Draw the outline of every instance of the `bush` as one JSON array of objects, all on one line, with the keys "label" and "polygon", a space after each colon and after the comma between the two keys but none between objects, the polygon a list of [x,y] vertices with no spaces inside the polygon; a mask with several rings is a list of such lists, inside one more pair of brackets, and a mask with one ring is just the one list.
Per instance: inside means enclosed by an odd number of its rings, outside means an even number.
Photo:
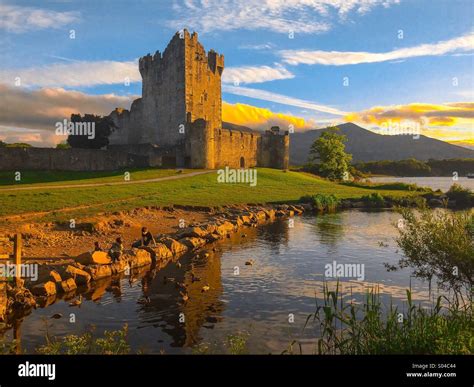
[{"label": "bush", "polygon": [[453,200],[456,202],[456,206],[463,207],[468,207],[474,205],[474,196],[473,192],[469,189],[465,188],[458,184],[453,184],[450,189],[445,193],[449,200]]},{"label": "bush", "polygon": [[339,204],[339,199],[337,199],[335,195],[331,194],[330,195],[318,194],[313,195],[306,195],[300,198],[300,202],[312,204],[314,208],[320,211],[334,211]]},{"label": "bush", "polygon": [[385,202],[384,198],[380,193],[376,192],[369,195],[362,196],[362,200],[367,206],[372,207],[378,208],[383,207],[385,206]]},{"label": "bush", "polygon": [[436,279],[440,287],[460,293],[461,288],[471,289],[474,284],[474,251],[473,234],[474,214],[467,212],[453,212],[445,210],[435,211],[427,209],[415,211],[408,209],[399,209],[402,216],[402,226],[398,227],[399,233],[397,243],[405,255],[399,262],[397,268],[410,267],[414,269],[413,274],[417,277],[430,281]]}]

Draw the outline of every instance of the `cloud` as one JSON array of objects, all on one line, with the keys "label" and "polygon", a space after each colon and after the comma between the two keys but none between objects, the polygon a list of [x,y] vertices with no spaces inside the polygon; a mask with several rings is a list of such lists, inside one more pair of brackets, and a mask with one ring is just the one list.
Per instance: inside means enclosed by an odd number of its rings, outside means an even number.
[{"label": "cloud", "polygon": [[383,53],[357,52],[326,51],[316,50],[280,50],[279,54],[284,62],[292,65],[305,64],[312,65],[316,64],[321,65],[335,65],[335,66],[392,61],[424,56],[439,56],[455,52],[464,51],[472,51],[474,48],[474,33],[470,33],[465,35],[451,39],[431,44],[423,44],[412,47],[398,49]]},{"label": "cloud", "polygon": [[5,127],[49,130],[53,131],[55,123],[70,117],[71,113],[89,113],[101,115],[107,115],[117,107],[129,108],[132,101],[138,96],[129,96],[125,97],[112,94],[98,95],[91,95],[76,91],[70,91],[59,88],[45,88],[33,91],[18,87],[11,87],[0,83],[0,93],[1,97],[0,110],[0,125]]},{"label": "cloud", "polygon": [[29,7],[25,7],[13,5],[0,4],[0,28],[14,33],[21,33],[34,30],[49,29],[57,29],[73,23],[79,22],[80,16],[78,12],[60,12],[44,9]]},{"label": "cloud", "polygon": [[232,104],[223,101],[222,112],[222,117],[223,121],[249,127],[258,130],[264,130],[268,129],[272,126],[280,126],[283,130],[287,130],[291,124],[295,130],[300,129],[302,130],[315,128],[316,124],[314,120],[306,120],[303,118],[281,113],[275,113],[268,109],[253,106],[239,103]]},{"label": "cloud", "polygon": [[36,147],[43,147],[47,146],[50,147],[55,145],[66,140],[66,136],[57,136],[55,133],[48,130],[34,130],[26,128],[14,128],[10,127],[0,126],[0,140],[1,140],[7,143],[26,143]]},{"label": "cloud", "polygon": [[111,61],[98,61],[94,62],[84,61],[73,61],[66,63],[58,63],[37,67],[0,70],[0,83],[14,85],[18,76],[20,78],[22,86],[57,87],[83,87],[104,84],[124,84],[127,78],[131,82],[140,82],[141,78],[136,61],[123,62]]},{"label": "cloud", "polygon": [[415,103],[403,105],[381,106],[375,106],[363,111],[348,114],[345,118],[346,120],[371,126],[371,129],[378,131],[379,127],[388,128],[396,128],[396,124],[400,124],[404,127],[415,128],[419,128],[421,133],[429,137],[435,138],[446,141],[463,141],[474,138],[474,102],[452,102],[443,104]]},{"label": "cloud", "polygon": [[434,126],[453,126],[463,119],[468,120],[474,123],[474,102],[451,102],[453,103],[439,104],[415,103],[403,105],[380,106],[376,106],[360,112],[347,114],[346,119],[348,120],[380,125],[389,121],[396,122],[400,122],[404,120],[410,120]]},{"label": "cloud", "polygon": [[[77,61],[64,58],[60,58],[68,61],[64,63],[56,63],[38,67],[11,69],[0,70],[0,83],[14,85],[19,77],[22,86],[31,87],[88,87],[98,85],[124,84],[127,79],[130,83],[142,81],[137,61],[127,61],[123,62],[113,61]],[[230,67],[225,69],[223,75],[223,82],[244,84],[253,83],[260,83],[274,80],[295,78],[293,74],[280,64],[273,66],[252,66]]]},{"label": "cloud", "polygon": [[293,74],[281,65],[277,64],[275,67],[265,66],[252,66],[230,67],[225,69],[223,73],[222,82],[225,83],[241,84],[258,83],[266,82],[275,80],[290,79],[294,78],[294,74]]},{"label": "cloud", "polygon": [[238,86],[222,85],[222,91],[224,92],[241,96],[273,102],[289,106],[299,107],[305,109],[341,116],[347,115],[349,113],[328,106],[320,105],[311,102],[275,93],[262,90]]},{"label": "cloud", "polygon": [[184,26],[204,32],[217,31],[229,31],[242,29],[249,30],[268,30],[278,33],[288,34],[290,30],[296,33],[308,34],[325,32],[330,29],[334,20],[345,20],[350,13],[354,11],[361,15],[367,13],[373,8],[379,6],[387,7],[392,4],[397,4],[399,0],[270,0],[203,0],[199,1],[183,0],[175,4],[174,9],[177,14],[176,18],[168,23],[171,28],[180,29]]}]

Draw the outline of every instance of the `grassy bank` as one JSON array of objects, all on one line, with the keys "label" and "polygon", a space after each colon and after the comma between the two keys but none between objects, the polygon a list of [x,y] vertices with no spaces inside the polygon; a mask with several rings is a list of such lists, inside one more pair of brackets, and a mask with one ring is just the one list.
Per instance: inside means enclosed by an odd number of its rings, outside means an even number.
[{"label": "grassy bank", "polygon": [[[130,175],[130,180],[144,180],[172,176],[178,172],[174,169],[130,169],[128,170],[91,172],[79,171],[21,171],[21,181],[15,181],[15,172],[11,171],[0,171],[0,187],[5,188],[9,188],[19,186],[50,185],[52,186],[57,185],[72,184],[76,185],[100,183],[107,183],[120,182],[124,181],[124,176],[127,171]],[[183,169],[180,173],[185,174],[196,170]]]},{"label": "grassy bank", "polygon": [[[50,190],[46,187],[29,191],[0,191],[0,217],[4,216],[38,212],[44,212],[44,217],[50,220],[67,220],[74,216],[92,215],[99,212],[124,210],[146,206],[164,206],[173,204],[203,206],[215,206],[232,204],[257,203],[296,202],[302,196],[309,194],[333,194],[337,199],[358,198],[379,191],[370,188],[354,187],[334,183],[308,174],[261,168],[258,172],[257,185],[253,187],[248,184],[217,183],[217,173],[212,173],[167,181],[129,184],[113,186],[79,187]],[[400,190],[384,190],[382,194],[397,197],[416,195],[416,192]],[[174,170],[161,170],[163,174],[177,172]],[[68,185],[70,180],[60,182]],[[98,182],[96,175],[92,180]],[[82,178],[82,182],[91,182]],[[69,209],[66,213],[63,209]]]}]

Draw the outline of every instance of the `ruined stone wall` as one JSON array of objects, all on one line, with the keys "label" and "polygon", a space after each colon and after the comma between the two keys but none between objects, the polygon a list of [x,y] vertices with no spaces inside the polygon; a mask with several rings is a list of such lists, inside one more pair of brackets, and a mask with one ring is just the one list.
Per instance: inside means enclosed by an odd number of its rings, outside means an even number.
[{"label": "ruined stone wall", "polygon": [[215,168],[221,168],[228,166],[231,168],[247,168],[256,167],[257,165],[258,144],[260,136],[258,133],[253,133],[237,131],[226,129],[217,129],[214,131],[215,153]]},{"label": "ruined stone wall", "polygon": [[287,132],[284,135],[268,130],[261,136],[258,149],[258,165],[264,167],[280,169],[289,169],[289,136]]},{"label": "ruined stone wall", "polygon": [[148,156],[133,155],[119,151],[88,149],[23,148],[0,148],[0,170],[9,171],[40,170],[86,171],[99,171],[116,170],[126,168],[134,168],[147,167],[149,163]]}]

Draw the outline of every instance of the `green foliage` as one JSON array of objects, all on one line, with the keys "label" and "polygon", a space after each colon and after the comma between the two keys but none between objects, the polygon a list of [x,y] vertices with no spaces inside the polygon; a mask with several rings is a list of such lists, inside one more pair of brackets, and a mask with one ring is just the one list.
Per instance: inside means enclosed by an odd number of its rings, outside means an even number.
[{"label": "green foliage", "polygon": [[379,293],[372,290],[367,293],[363,304],[343,303],[338,284],[334,291],[329,291],[326,284],[324,290],[324,305],[317,305],[316,312],[308,317],[306,325],[312,321],[319,328],[321,335],[317,345],[317,354],[348,354],[353,355],[368,354],[372,355],[389,354],[474,354],[474,342],[472,335],[474,324],[472,309],[472,302],[462,306],[456,303],[449,303],[447,307],[442,306],[442,297],[438,298],[437,302],[428,310],[413,304],[410,291],[407,289],[407,310],[400,319],[400,311],[392,305],[387,308],[382,304]]},{"label": "green foliage", "polygon": [[249,334],[245,333],[237,333],[239,334],[229,335],[227,338],[227,345],[229,354],[238,355],[242,355],[248,353],[247,348],[247,343],[249,336]]},{"label": "green foliage", "polygon": [[450,188],[446,193],[446,195],[450,200],[454,200],[456,202],[456,206],[462,207],[466,207],[474,205],[474,193],[469,189],[465,188],[458,184],[453,184]]},{"label": "green foliage", "polygon": [[85,114],[83,117],[79,114],[71,114],[71,123],[95,123],[95,133],[94,138],[89,139],[87,135],[69,135],[66,142],[73,148],[99,149],[109,145],[109,136],[116,128],[116,126],[110,117],[103,117],[90,114]]},{"label": "green foliage", "polygon": [[56,145],[56,149],[69,149],[71,148],[70,143],[69,145],[66,141],[66,143],[60,143]]},{"label": "green foliage", "polygon": [[405,255],[398,263],[398,267],[410,267],[414,269],[414,276],[429,280],[436,279],[441,287],[460,293],[463,287],[471,289],[474,284],[474,246],[472,232],[473,219],[474,215],[472,211],[453,212],[445,210],[434,211],[426,209],[416,211],[409,209],[399,208],[403,220],[402,227],[398,227],[399,233],[397,243]]},{"label": "green foliage", "polygon": [[432,189],[427,187],[419,187],[419,185],[400,182],[378,183],[367,182],[357,181],[348,181],[344,182],[341,182],[341,184],[349,186],[363,188],[381,190],[401,190],[405,191],[426,192],[432,192]]},{"label": "green foliage", "polygon": [[385,206],[385,202],[384,198],[380,193],[376,192],[374,193],[369,194],[371,195],[365,195],[362,197],[362,201],[369,207],[380,208]]},{"label": "green foliage", "polygon": [[315,209],[319,211],[334,211],[340,203],[339,199],[333,194],[316,194],[314,195],[305,195],[300,198],[300,202],[304,203],[308,203],[312,204]]},{"label": "green foliage", "polygon": [[125,324],[122,330],[112,331],[105,331],[103,337],[95,338],[92,332],[87,332],[81,335],[68,335],[62,338],[51,338],[47,333],[46,338],[47,343],[37,349],[37,353],[52,355],[64,354],[68,355],[85,354],[99,354],[112,355],[127,354],[131,351],[127,341],[128,326]]},{"label": "green foliage", "polygon": [[32,145],[25,143],[13,143],[7,144],[3,143],[5,144],[4,146],[8,148],[28,148],[32,147]]},{"label": "green foliage", "polygon": [[343,178],[345,173],[349,173],[350,163],[353,156],[345,152],[345,141],[347,141],[346,136],[338,134],[339,130],[337,127],[331,127],[326,130],[315,140],[310,149],[310,163],[317,163],[317,169],[320,175],[334,180]]}]

